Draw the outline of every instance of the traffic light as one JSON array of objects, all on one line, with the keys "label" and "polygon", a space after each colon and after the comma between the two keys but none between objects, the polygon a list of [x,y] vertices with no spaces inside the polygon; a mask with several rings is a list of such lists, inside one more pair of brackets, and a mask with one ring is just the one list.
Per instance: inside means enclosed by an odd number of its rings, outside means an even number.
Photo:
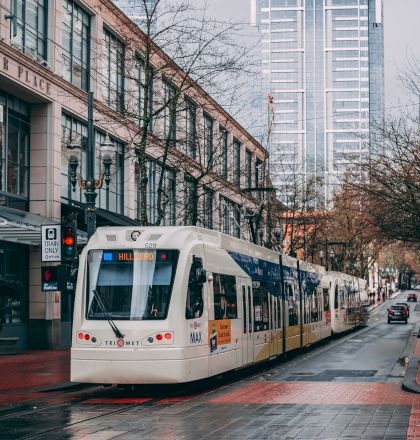
[{"label": "traffic light", "polygon": [[63,224],[62,227],[61,253],[63,262],[73,262],[77,255],[77,230],[75,222],[70,221]]}]

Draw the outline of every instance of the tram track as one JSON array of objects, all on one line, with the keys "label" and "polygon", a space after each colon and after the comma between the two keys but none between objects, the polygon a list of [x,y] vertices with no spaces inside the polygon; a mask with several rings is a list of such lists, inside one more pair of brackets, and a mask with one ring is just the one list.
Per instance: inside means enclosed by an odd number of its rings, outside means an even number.
[{"label": "tram track", "polygon": [[[330,340],[327,344],[319,346],[310,346],[298,351],[292,357],[278,358],[275,362],[270,361],[246,369],[228,373],[222,376],[221,382],[219,377],[211,380],[220,380],[216,384],[203,381],[199,386],[197,391],[197,384],[192,390],[193,398],[203,394],[217,391],[229,386],[233,383],[238,383],[252,379],[264,373],[274,367],[279,367],[280,371],[286,369],[302,360],[306,360],[332,349],[382,324],[381,319],[362,329],[354,331],[336,340]],[[136,408],[146,408],[157,404],[161,401],[180,395],[179,389],[172,392],[167,392],[156,397],[152,397],[146,401],[125,404],[121,407],[108,410],[99,414],[88,416],[76,421],[58,425],[28,435],[24,435],[20,438],[24,440],[35,439],[79,425],[90,421],[128,412]],[[49,405],[47,401],[45,405],[36,409],[32,408],[17,412],[0,413],[0,423],[13,418],[18,419],[23,418],[28,415],[41,414],[45,411],[57,410],[59,412],[74,405],[81,404],[93,398],[97,398],[103,389],[97,387],[87,390],[88,394],[63,403]],[[143,399],[147,396],[140,394],[142,393],[136,394],[133,398]],[[375,314],[381,311],[382,306],[375,310]],[[116,393],[117,389],[110,389],[111,392]],[[112,397],[118,400],[118,397],[114,395]],[[185,388],[181,394],[185,395]],[[123,397],[127,397],[126,393]]]},{"label": "tram track", "polygon": [[[71,427],[91,421],[128,412],[136,408],[140,408],[144,407],[144,409],[157,404],[162,400],[166,400],[179,395],[179,391],[175,391],[155,398],[151,398],[147,401],[130,404],[126,404],[123,408],[114,409],[73,422],[64,424],[46,429],[42,431],[28,435],[20,437],[20,440],[26,440],[40,438],[46,435],[51,435],[52,433],[61,431]],[[193,398],[202,395],[202,394],[216,391],[228,386],[233,382],[232,378],[227,376],[223,379],[223,383],[211,386],[203,384],[197,392],[196,386],[193,391]],[[90,396],[88,399],[84,398],[77,401],[72,401],[66,404],[49,406],[44,408],[49,410],[60,407],[73,405],[90,399]],[[248,375],[240,380],[235,379],[234,381],[237,382],[257,376],[261,371]],[[24,414],[20,413],[13,414],[18,417]],[[237,372],[233,372],[231,376],[239,373]],[[135,396],[140,399],[140,396]]]}]

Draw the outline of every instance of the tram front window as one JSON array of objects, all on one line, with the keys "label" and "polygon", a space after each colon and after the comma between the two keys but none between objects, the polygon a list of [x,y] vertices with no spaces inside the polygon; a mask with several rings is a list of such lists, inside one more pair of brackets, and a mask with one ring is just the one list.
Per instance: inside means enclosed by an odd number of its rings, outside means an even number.
[{"label": "tram front window", "polygon": [[167,315],[169,306],[178,257],[178,251],[134,250],[91,250],[88,255],[88,269],[87,319],[104,320],[109,318],[117,320],[152,320],[165,319]]}]

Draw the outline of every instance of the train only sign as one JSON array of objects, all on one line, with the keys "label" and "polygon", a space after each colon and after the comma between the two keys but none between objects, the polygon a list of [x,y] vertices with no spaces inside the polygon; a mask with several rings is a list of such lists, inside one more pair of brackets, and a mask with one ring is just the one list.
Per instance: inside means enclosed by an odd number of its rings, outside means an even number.
[{"label": "train only sign", "polygon": [[41,226],[41,254],[42,262],[61,262],[61,225],[56,224],[54,225],[45,225]]}]

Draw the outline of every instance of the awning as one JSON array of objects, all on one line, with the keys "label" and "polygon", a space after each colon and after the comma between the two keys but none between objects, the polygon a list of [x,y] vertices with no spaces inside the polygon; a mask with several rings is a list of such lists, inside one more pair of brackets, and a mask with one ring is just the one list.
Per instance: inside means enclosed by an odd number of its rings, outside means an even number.
[{"label": "awning", "polygon": [[96,213],[97,217],[101,218],[104,225],[106,224],[110,226],[140,226],[141,223],[137,220],[130,218],[121,214],[113,213],[113,212],[97,208]]},{"label": "awning", "polygon": [[[100,208],[96,208],[95,212],[96,216],[97,227],[106,226],[140,226],[141,224],[139,220],[128,217],[124,215]],[[85,203],[67,198],[62,196],[61,198],[66,202],[62,204],[62,209],[72,210],[76,210],[81,213],[83,213],[87,206]],[[83,217],[80,218],[81,223],[83,223]]]},{"label": "awning", "polygon": [[[0,240],[11,242],[37,246],[41,245],[41,226],[43,225],[58,224],[58,222],[46,217],[24,211],[2,206],[0,209]],[[87,243],[87,238],[86,233],[78,230],[78,243]]]}]

